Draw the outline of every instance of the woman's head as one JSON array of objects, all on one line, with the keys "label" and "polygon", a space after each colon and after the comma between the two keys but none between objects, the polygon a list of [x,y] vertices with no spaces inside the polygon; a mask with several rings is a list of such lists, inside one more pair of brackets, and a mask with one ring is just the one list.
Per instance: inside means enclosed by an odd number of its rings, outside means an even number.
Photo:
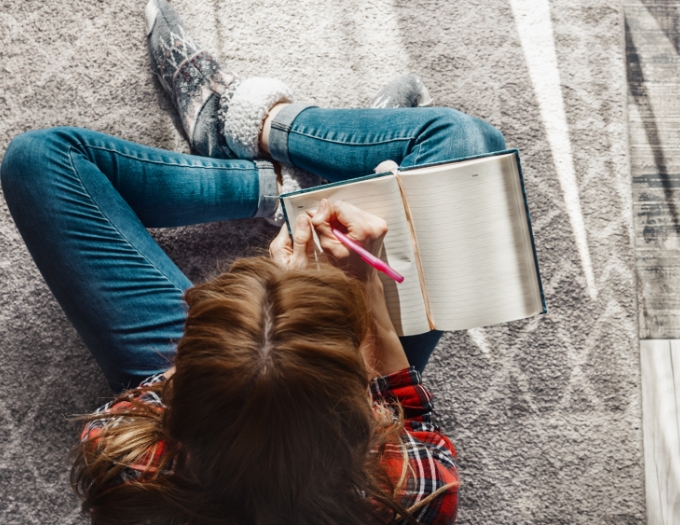
[{"label": "woman's head", "polygon": [[[392,497],[392,482],[381,466],[378,450],[399,432],[390,415],[376,418],[369,401],[368,374],[359,349],[370,328],[369,303],[363,285],[330,266],[285,270],[266,259],[237,260],[229,272],[185,292],[188,311],[185,332],[178,345],[175,372],[162,391],[167,408],[163,415],[139,405],[116,413],[125,418],[77,450],[72,476],[76,489],[85,499],[83,506],[92,513],[95,523],[217,523],[266,525],[271,523],[348,524],[388,522],[398,514],[413,519]],[[171,475],[149,470],[139,481],[110,486],[110,477],[130,463],[145,461],[150,446],[162,440],[175,463]]]},{"label": "woman's head", "polygon": [[260,523],[281,522],[334,522],[345,512],[350,500],[356,500],[358,487],[365,486],[364,469],[371,447],[376,422],[368,398],[368,376],[359,348],[367,332],[370,317],[364,287],[334,268],[284,270],[264,258],[238,261],[226,274],[186,292],[189,308],[184,337],[179,342],[166,419],[167,430],[172,438],[183,445],[188,455],[187,467],[206,490],[237,518]]}]

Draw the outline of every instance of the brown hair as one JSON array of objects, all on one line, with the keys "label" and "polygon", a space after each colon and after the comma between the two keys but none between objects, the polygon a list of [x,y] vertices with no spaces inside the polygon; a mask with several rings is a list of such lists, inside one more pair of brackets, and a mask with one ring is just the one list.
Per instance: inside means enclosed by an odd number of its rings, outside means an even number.
[{"label": "brown hair", "polygon": [[[167,408],[163,413],[135,400],[141,389],[122,394],[131,406],[117,414],[116,425],[105,425],[100,434],[76,447],[71,481],[95,524],[284,524],[348,524],[389,523],[401,518],[417,523],[395,499],[396,488],[380,464],[381,453],[396,446],[402,425],[389,410],[374,412],[369,401],[369,376],[358,348],[370,328],[369,306],[363,285],[330,266],[285,271],[265,258],[238,260],[227,273],[185,292],[189,307],[184,334],[178,345],[175,373],[166,383],[145,388],[161,393]],[[160,468],[146,470],[138,481],[112,483],[129,464],[150,463],[149,451],[161,443],[166,447]],[[96,413],[84,419],[91,420],[108,416]]]}]

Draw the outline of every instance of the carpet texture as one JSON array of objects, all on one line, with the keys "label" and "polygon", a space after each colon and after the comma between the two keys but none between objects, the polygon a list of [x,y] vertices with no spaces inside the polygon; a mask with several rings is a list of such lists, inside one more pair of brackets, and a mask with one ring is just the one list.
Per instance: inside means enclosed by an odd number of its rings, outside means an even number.
[{"label": "carpet texture", "polygon": [[[196,38],[242,76],[271,75],[287,81],[301,100],[332,107],[364,106],[389,79],[409,71],[420,75],[438,104],[453,107],[490,121],[505,134],[508,144],[521,150],[539,258],[550,311],[546,316],[492,328],[446,334],[424,375],[434,392],[440,422],[459,450],[462,481],[459,524],[643,524],[645,513],[641,451],[639,366],[631,224],[631,192],[626,128],[622,14],[619,1],[478,0],[254,1],[176,0],[176,4]],[[86,127],[150,145],[187,151],[185,140],[177,130],[178,119],[149,70],[144,41],[143,0],[91,1],[0,0],[0,156],[13,136],[26,130],[62,124]],[[56,304],[26,250],[5,205],[0,198],[0,518],[2,524],[84,524],[68,485],[68,454],[77,429],[65,416],[91,411],[111,395],[100,371]],[[265,247],[276,230],[259,219],[153,232],[163,247],[194,282],[204,279],[231,261]]]}]

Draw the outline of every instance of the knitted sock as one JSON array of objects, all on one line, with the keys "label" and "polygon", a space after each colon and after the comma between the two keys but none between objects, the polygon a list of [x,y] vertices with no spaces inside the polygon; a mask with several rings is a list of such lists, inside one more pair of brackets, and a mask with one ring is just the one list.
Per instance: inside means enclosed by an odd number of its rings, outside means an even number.
[{"label": "knitted sock", "polygon": [[177,107],[183,125],[193,149],[201,155],[215,157],[253,159],[259,156],[259,135],[264,118],[274,105],[281,102],[292,102],[292,95],[286,85],[276,79],[252,78],[242,83],[236,74],[223,71],[214,57],[193,41],[186,33],[178,13],[166,0],[149,0],[146,9],[148,44],[152,68]]},{"label": "knitted sock", "polygon": [[239,83],[238,75],[223,71],[213,56],[203,49],[190,37],[186,33],[179,15],[172,5],[165,0],[150,0],[146,7],[148,46],[152,69],[176,107],[193,150],[204,156],[218,157],[231,156],[221,134],[217,117],[220,107],[225,106]]},{"label": "knitted sock", "polygon": [[372,108],[422,107],[425,106],[432,106],[434,102],[427,89],[422,82],[419,77],[413,74],[409,74],[397,78],[381,89],[368,106]]}]

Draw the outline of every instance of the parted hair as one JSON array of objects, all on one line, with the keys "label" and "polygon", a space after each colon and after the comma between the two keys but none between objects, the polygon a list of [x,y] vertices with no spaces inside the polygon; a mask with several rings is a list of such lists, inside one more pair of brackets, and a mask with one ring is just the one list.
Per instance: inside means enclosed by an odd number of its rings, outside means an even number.
[{"label": "parted hair", "polygon": [[[95,525],[122,524],[346,525],[391,523],[399,519],[417,523],[398,502],[398,488],[381,465],[381,456],[388,447],[398,447],[403,421],[389,410],[376,410],[370,405],[369,376],[359,348],[372,327],[365,286],[326,264],[302,269],[283,269],[266,258],[240,259],[225,273],[184,293],[188,309],[184,334],[179,342],[175,359],[176,372],[165,382],[125,392],[118,398],[130,402],[125,409],[116,412],[115,423],[106,423],[98,435],[79,444],[73,452],[72,484]],[[167,408],[163,412],[136,400],[145,389],[159,392]],[[123,469],[149,460],[149,468],[136,480],[118,482]],[[160,463],[151,468],[149,451],[164,446]],[[110,418],[111,414],[93,414],[80,419]]]}]

